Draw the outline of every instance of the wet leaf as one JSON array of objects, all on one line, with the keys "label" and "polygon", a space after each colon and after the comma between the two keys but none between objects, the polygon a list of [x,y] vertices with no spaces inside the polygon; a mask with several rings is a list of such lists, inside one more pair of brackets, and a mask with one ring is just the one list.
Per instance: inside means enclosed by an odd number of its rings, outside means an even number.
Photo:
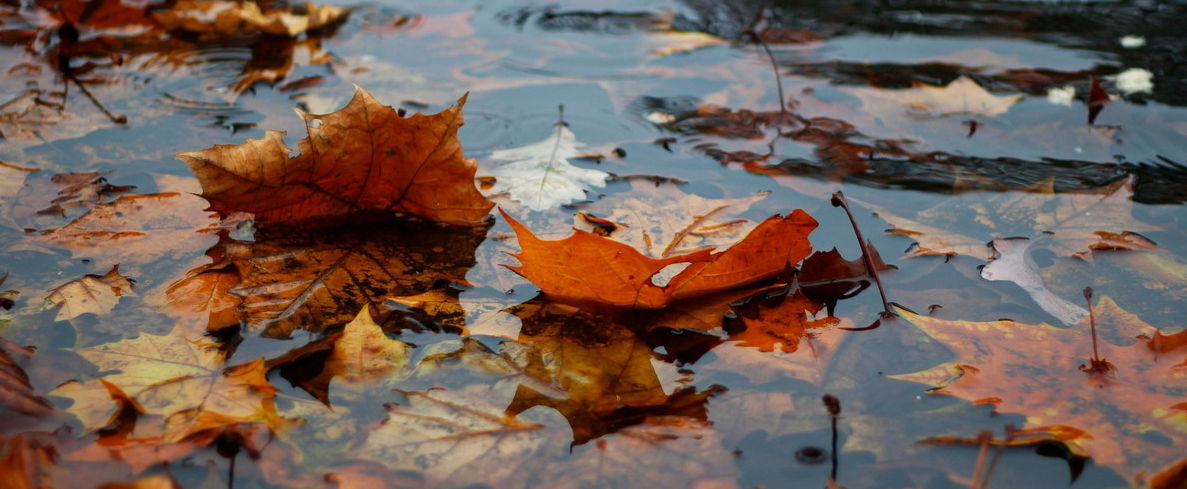
[{"label": "wet leaf", "polygon": [[[869,206],[894,227],[888,233],[907,236],[919,244],[911,249],[907,256],[938,255],[966,255],[988,260],[994,255],[986,243],[991,237],[1020,237],[1043,238],[1049,248],[1057,254],[1091,261],[1093,250],[1120,249],[1143,250],[1157,247],[1153,242],[1137,233],[1160,228],[1134,220],[1131,215],[1133,184],[1129,179],[1120,180],[1091,193],[1055,193],[1053,178],[1021,192],[994,194],[979,192],[968,192],[911,217],[900,216],[876,206]],[[956,221],[979,223],[985,231],[983,235],[971,237],[952,230]],[[972,218],[961,213],[960,209],[971,209]]]},{"label": "wet leaf", "polygon": [[78,353],[104,371],[114,372],[94,380],[64,384],[50,394],[71,398],[75,402],[68,410],[77,415],[88,429],[99,429],[108,426],[124,405],[118,400],[127,399],[137,411],[163,418],[163,424],[154,431],[166,442],[177,442],[197,433],[236,424],[258,422],[276,429],[286,423],[277,413],[273,401],[276,391],[266,380],[264,359],[229,367],[224,366],[225,354],[204,339],[191,339],[176,335],[155,335],[143,333],[136,338],[80,349]]},{"label": "wet leaf", "polygon": [[522,470],[521,466],[548,452],[547,448],[562,449],[550,440],[545,426],[503,413],[503,408],[491,404],[479,389],[472,392],[439,389],[425,392],[404,392],[405,401],[388,405],[388,418],[368,434],[365,442],[354,453],[358,458],[379,462],[393,469],[423,472],[431,487],[463,487],[477,483],[501,486],[533,476],[530,472]]},{"label": "wet leaf", "polygon": [[431,116],[417,114],[405,119],[360,88],[346,107],[336,112],[319,116],[299,111],[310,135],[299,143],[301,154],[292,158],[280,132],[269,131],[264,138],[251,140],[242,145],[218,145],[206,150],[178,154],[178,158],[186,162],[202,184],[203,194],[214,210],[224,213],[238,211],[254,213],[259,224],[330,218],[361,212],[384,213],[404,213],[453,224],[474,224],[485,218],[492,205],[477,191],[474,184],[475,162],[464,157],[456,132],[463,122],[461,110],[466,98],[458,99],[458,105]]},{"label": "wet leaf", "polygon": [[492,160],[508,162],[490,170],[497,181],[488,194],[509,193],[511,200],[522,203],[532,211],[541,211],[586,198],[586,193],[592,187],[603,187],[609,174],[599,170],[581,168],[571,164],[568,160],[579,156],[584,145],[576,140],[575,136],[564,123],[560,123],[555,126],[554,135],[541,141],[519,147],[494,151],[490,156]]},{"label": "wet leaf", "polygon": [[118,264],[103,275],[87,275],[57,287],[49,292],[46,298],[47,305],[59,307],[55,320],[69,320],[86,313],[104,315],[112,311],[122,296],[135,296],[132,280],[119,273]]},{"label": "wet leaf", "polygon": [[357,385],[381,379],[407,366],[410,346],[406,343],[389,338],[372,318],[368,308],[364,306],[355,319],[346,325],[342,335],[335,341],[333,349],[324,367],[327,372],[344,382]]},{"label": "wet leaf", "polygon": [[0,224],[11,227],[17,226],[14,220],[12,199],[16,197],[24,185],[28,176],[38,170],[34,168],[20,166],[0,161]]},{"label": "wet leaf", "polygon": [[216,222],[211,214],[201,210],[206,206],[200,197],[177,192],[159,194],[137,195],[125,195],[108,204],[102,204],[61,227],[30,236],[14,246],[14,249],[43,250],[47,248],[63,248],[71,251],[72,256],[91,259],[96,266],[105,268],[119,264],[135,272],[140,266],[163,260],[178,260],[190,258],[213,244],[216,240],[213,226]]},{"label": "wet leaf", "polygon": [[[1153,471],[1182,457],[1175,447],[1187,440],[1187,414],[1182,396],[1187,387],[1187,371],[1173,363],[1186,353],[1179,347],[1170,352],[1159,352],[1144,340],[1135,339],[1130,344],[1118,344],[1102,339],[1099,343],[1100,357],[1117,367],[1113,376],[1080,370],[1092,359],[1093,345],[1086,320],[1068,330],[1043,324],[1031,325],[1008,321],[984,322],[954,321],[922,316],[900,309],[899,314],[957,354],[955,359],[926,371],[893,377],[935,386],[930,392],[955,396],[977,403],[993,404],[999,411],[1025,414],[1029,427],[1064,425],[1089,434],[1077,441],[1095,461],[1132,476],[1144,471]],[[1123,338],[1154,337],[1159,332],[1106,297],[1095,307],[1097,327]],[[1150,436],[1155,434],[1166,442],[1152,442]]]},{"label": "wet leaf", "polygon": [[[772,216],[751,231],[743,240],[726,250],[717,252],[709,249],[657,259],[648,257],[626,244],[579,230],[562,241],[542,241],[517,221],[504,214],[516,233],[522,252],[513,255],[521,264],[510,269],[530,280],[553,300],[599,304],[624,308],[655,309],[662,308],[674,300],[705,295],[729,289],[769,277],[794,266],[812,250],[806,236],[816,227],[816,221],[801,209],[784,216]],[[653,283],[653,277],[664,268],[676,264],[689,264],[662,286]]]}]

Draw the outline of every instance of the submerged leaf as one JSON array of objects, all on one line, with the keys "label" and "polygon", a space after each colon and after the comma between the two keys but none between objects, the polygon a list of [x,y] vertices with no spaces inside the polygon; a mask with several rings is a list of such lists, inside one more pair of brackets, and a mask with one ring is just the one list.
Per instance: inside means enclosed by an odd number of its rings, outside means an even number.
[{"label": "submerged leaf", "polygon": [[[982,192],[968,192],[911,217],[900,216],[876,206],[869,206],[894,227],[889,233],[910,237],[919,244],[910,251],[909,256],[936,255],[966,255],[988,260],[994,255],[986,243],[990,238],[1021,236],[1049,240],[1049,247],[1057,254],[1091,261],[1093,250],[1110,249],[1142,250],[1155,248],[1156,244],[1138,233],[1160,228],[1133,220],[1131,215],[1133,188],[1132,179],[1123,179],[1091,193],[1056,193],[1052,178],[1024,191],[993,194]],[[983,236],[971,237],[952,230],[957,222],[968,223],[970,218],[960,213],[960,209],[971,209],[975,216],[970,220],[980,224],[987,230]]]},{"label": "submerged leaf", "polygon": [[[1024,413],[1030,426],[1064,425],[1089,433],[1077,441],[1098,462],[1130,475],[1157,469],[1181,457],[1178,447],[1187,441],[1187,408],[1182,396],[1187,389],[1187,371],[1147,344],[1147,340],[1136,340],[1131,344],[1118,344],[1108,341],[1099,341],[1100,357],[1117,367],[1113,376],[1081,370],[1093,357],[1093,344],[1086,321],[1068,330],[1047,325],[1020,324],[1009,321],[983,322],[954,321],[922,316],[900,309],[899,314],[937,341],[954,350],[958,358],[926,371],[893,377],[935,386],[929,392],[956,396],[974,402],[992,404],[1000,411]],[[1111,299],[1104,297],[1096,307],[1096,324],[1123,338],[1154,337],[1158,330],[1142,322],[1138,317],[1119,308]],[[1149,434],[1153,429],[1167,442],[1152,442]],[[1176,354],[1185,353],[1181,347],[1173,349]]]},{"label": "submerged leaf", "polygon": [[59,307],[55,320],[68,320],[87,313],[102,315],[112,311],[122,296],[135,296],[132,280],[119,273],[118,264],[103,275],[87,275],[57,287],[49,292],[46,298],[47,304]]}]

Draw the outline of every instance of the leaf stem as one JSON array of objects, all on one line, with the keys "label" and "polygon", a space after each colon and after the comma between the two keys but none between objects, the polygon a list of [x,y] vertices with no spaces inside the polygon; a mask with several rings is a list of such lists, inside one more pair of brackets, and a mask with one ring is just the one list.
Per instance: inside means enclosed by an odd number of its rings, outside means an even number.
[{"label": "leaf stem", "polygon": [[862,252],[862,256],[867,272],[874,280],[878,288],[883,306],[884,306],[883,317],[890,317],[894,315],[885,291],[884,287],[872,258],[868,243],[865,239],[854,217],[842,192],[839,190],[832,195],[831,202],[834,207],[840,207],[844,209],[850,221]]}]

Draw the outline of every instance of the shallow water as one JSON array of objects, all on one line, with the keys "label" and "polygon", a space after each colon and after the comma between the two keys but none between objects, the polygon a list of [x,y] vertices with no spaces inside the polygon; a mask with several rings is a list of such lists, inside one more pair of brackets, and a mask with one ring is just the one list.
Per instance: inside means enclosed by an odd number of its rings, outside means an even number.
[{"label": "shallow water", "polygon": [[[110,185],[136,187],[129,194],[200,191],[196,179],[173,155],[287,130],[290,148],[306,129],[292,108],[320,114],[342,108],[359,85],[384,103],[413,112],[437,113],[468,92],[461,144],[485,176],[497,165],[490,154],[550,137],[563,105],[564,121],[581,142],[606,158],[573,161],[617,175],[677,178],[683,192],[710,198],[735,198],[770,192],[742,215],[752,220],[803,208],[821,224],[810,236],[814,248],[860,256],[848,219],[827,197],[839,189],[850,199],[859,226],[884,259],[899,268],[882,276],[891,300],[922,313],[937,304],[939,318],[1059,323],[1016,284],[981,280],[978,257],[908,256],[913,240],[881,232],[892,226],[874,210],[904,216],[937,216],[936,225],[980,240],[1034,234],[1036,272],[1054,294],[1079,305],[1086,285],[1167,334],[1182,331],[1187,283],[1183,201],[1187,198],[1187,105],[1181,68],[1187,40],[1180,26],[1187,3],[1052,3],[810,2],[768,8],[763,25],[794,31],[801,42],[758,45],[742,33],[761,10],[759,2],[666,1],[540,4],[500,1],[334,3],[353,9],[345,24],[319,36],[133,46],[121,51],[122,65],[100,67],[86,75],[95,104],[70,86],[64,109],[0,120],[0,162],[41,169],[12,190],[0,184],[0,273],[9,273],[3,287],[22,292],[4,319],[4,336],[77,368],[83,379],[96,373],[70,351],[151,333],[163,334],[182,321],[161,310],[166,288],[219,257],[205,256],[220,238],[210,230],[169,235],[128,253],[71,249],[30,239],[86,213],[95,203],[85,203],[61,216],[37,214],[54,196],[53,173],[104,172]],[[408,362],[428,371],[388,384],[314,394],[300,387],[319,358],[269,371],[282,414],[307,421],[268,448],[305,479],[277,480],[267,456],[238,458],[234,487],[297,487],[351,464],[386,416],[384,403],[419,407],[417,397],[444,387],[457,405],[510,413],[544,427],[503,447],[464,445],[480,454],[462,463],[445,450],[394,463],[400,484],[579,487],[825,487],[830,464],[803,454],[806,446],[829,451],[829,416],[818,400],[828,392],[842,400],[838,483],[847,488],[967,487],[978,459],[977,446],[922,446],[915,441],[937,435],[975,436],[979,430],[1026,425],[1026,416],[927,392],[928,386],[888,377],[923,370],[953,359],[951,352],[901,320],[867,331],[832,331],[819,369],[796,367],[809,352],[759,354],[717,329],[704,334],[668,317],[628,315],[617,324],[596,316],[557,321],[505,312],[535,297],[538,289],[501,266],[515,247],[510,228],[496,212],[492,228],[474,239],[440,238],[450,253],[474,258],[419,268],[378,295],[411,296],[437,286],[436,268],[458,267],[472,287],[456,291],[466,315],[443,319],[388,302],[387,333],[414,346]],[[1030,222],[986,222],[1001,202],[1051,178],[1056,192],[1086,193],[1128,178],[1133,184],[1132,214],[1120,220],[1159,245],[1156,251],[1098,251],[1091,262],[1055,253]],[[1005,450],[993,474],[992,487],[1126,487],[1138,466],[1090,462],[1073,479],[1067,457],[1042,456],[1032,447]],[[114,263],[135,280],[136,295],[122,297],[111,312],[58,320],[40,304],[50,289],[85,274],[104,274]],[[60,91],[65,84],[44,53],[25,49],[23,40],[0,43],[0,102],[6,113],[26,106],[29,90]],[[230,339],[219,336],[235,364],[261,357],[273,359],[342,328],[343,320],[281,334],[247,323]],[[914,111],[906,91],[915,84],[944,85],[964,75],[986,89],[1001,111],[967,106],[972,92],[949,97],[959,111]],[[171,473],[183,487],[228,487],[226,455],[207,449],[146,473]],[[416,241],[433,231],[399,227],[353,230],[336,239],[377,243],[411,254],[440,255],[438,243]],[[469,362],[532,354],[559,365],[553,393],[498,368],[477,368]],[[775,127],[744,120],[739,131],[695,111],[707,105],[779,115],[779,84],[796,123]],[[534,212],[501,196],[495,201],[546,238],[565,237],[574,207]],[[862,327],[875,321],[883,305],[869,280],[861,293],[837,303],[833,312],[845,327]],[[674,400],[607,420],[579,410],[614,404],[637,409],[632,396],[677,396],[682,388],[703,398],[684,406]],[[47,37],[52,21],[6,3],[0,31],[23,32],[35,23]],[[68,416],[3,428],[2,433],[53,430],[65,422],[84,440],[89,427]],[[192,231],[211,225],[196,198],[167,211]],[[626,177],[589,192],[590,201],[622,199],[641,187]],[[1152,89],[1123,94],[1115,76],[1133,68],[1150,72]],[[1115,96],[1088,125],[1088,92],[1093,77]],[[244,85],[245,75],[275,68],[293,63],[279,81]],[[42,394],[73,376],[74,370],[31,378]],[[510,327],[463,338],[458,327],[487,327],[492,314]],[[810,120],[830,130],[820,139],[790,136]],[[86,465],[109,480],[127,480],[135,473]],[[633,385],[584,390],[580,383],[635,381]],[[1058,102],[1048,90],[1074,86],[1074,99]],[[1187,396],[1181,375],[1164,386],[1171,395]],[[1145,45],[1126,49],[1119,41],[1123,35],[1145,36]],[[767,155],[749,161],[739,150]],[[1169,438],[1144,434],[1156,446]],[[84,40],[104,30],[83,29]]]}]

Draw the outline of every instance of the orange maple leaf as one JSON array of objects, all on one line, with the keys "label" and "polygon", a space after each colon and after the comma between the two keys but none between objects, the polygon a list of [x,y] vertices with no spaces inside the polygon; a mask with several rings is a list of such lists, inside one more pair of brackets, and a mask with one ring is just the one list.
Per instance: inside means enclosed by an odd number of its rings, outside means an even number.
[{"label": "orange maple leaf", "polygon": [[212,210],[223,212],[240,211],[254,213],[258,222],[282,222],[334,217],[357,212],[404,213],[453,224],[472,224],[482,220],[493,206],[474,186],[475,161],[465,158],[456,132],[463,123],[462,108],[467,96],[459,98],[457,105],[434,115],[415,114],[404,119],[396,110],[382,104],[359,87],[351,101],[340,111],[322,115],[297,112],[306,122],[308,137],[299,143],[301,154],[294,157],[283,141],[283,131],[268,131],[262,139],[250,139],[242,145],[218,145],[202,151],[180,153],[177,157],[188,164],[202,184],[202,196],[210,201]]},{"label": "orange maple leaf", "polygon": [[[765,220],[741,241],[721,253],[710,249],[657,259],[646,256],[629,245],[580,230],[564,240],[547,241],[539,239],[529,229],[503,212],[517,236],[521,252],[513,255],[521,265],[508,267],[540,288],[544,294],[557,301],[640,309],[660,309],[675,300],[705,295],[726,290],[772,276],[799,262],[812,251],[807,237],[818,223],[804,211],[798,210],[784,216],[776,215]],[[652,278],[665,267],[676,264],[689,264],[664,286],[656,285]]]},{"label": "orange maple leaf", "polygon": [[922,316],[900,309],[900,315],[957,353],[957,359],[924,372],[894,376],[901,379],[937,386],[928,392],[952,395],[975,402],[994,404],[1002,411],[1023,413],[1031,426],[1058,425],[1071,426],[1089,433],[1080,444],[1099,463],[1108,465],[1129,476],[1158,469],[1182,457],[1181,447],[1187,444],[1187,369],[1175,365],[1176,358],[1167,358],[1166,345],[1154,345],[1149,338],[1156,337],[1158,331],[1104,296],[1096,307],[1097,326],[1113,330],[1116,338],[1144,337],[1127,345],[1099,341],[1100,356],[1117,368],[1112,375],[1082,371],[1082,366],[1091,363],[1093,348],[1086,321],[1068,330],[1044,324],[1030,325],[1006,321],[984,322],[956,321]]}]

